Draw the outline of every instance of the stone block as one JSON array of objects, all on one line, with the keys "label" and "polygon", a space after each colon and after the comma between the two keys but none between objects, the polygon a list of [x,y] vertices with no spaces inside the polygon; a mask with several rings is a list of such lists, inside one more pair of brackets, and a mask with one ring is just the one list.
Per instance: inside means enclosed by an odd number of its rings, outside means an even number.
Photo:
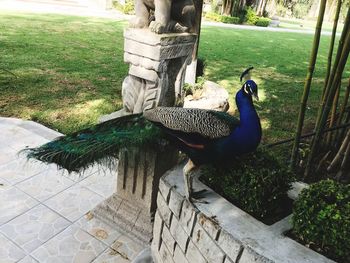
[{"label": "stone block", "polygon": [[181,211],[180,220],[179,220],[181,225],[185,231],[189,236],[191,236],[195,221],[196,221],[197,211],[194,207],[188,200],[184,200],[183,205]]},{"label": "stone block", "polygon": [[162,242],[165,243],[168,249],[171,254],[172,255],[173,255],[175,247],[175,240],[171,234],[168,228],[167,227],[163,227],[162,236]]},{"label": "stone block", "polygon": [[223,263],[225,257],[225,253],[224,253],[210,236],[205,231],[200,225],[196,223],[193,231],[192,240],[193,242],[200,251],[203,256],[210,262]]},{"label": "stone block", "polygon": [[153,46],[158,46],[156,45],[164,46],[185,43],[194,43],[196,40],[197,36],[196,34],[188,33],[176,33],[158,34],[154,33],[147,29],[143,29],[127,28],[124,32],[124,38]]},{"label": "stone block", "polygon": [[224,261],[224,263],[234,263],[234,261],[232,261],[227,255]]},{"label": "stone block", "polygon": [[[174,263],[172,255],[169,251],[167,247],[164,243],[164,241],[161,245],[159,252],[161,262],[164,263]],[[177,261],[176,263],[178,263]]]},{"label": "stone block", "polygon": [[178,245],[176,245],[174,253],[174,258],[173,256],[174,262],[179,263],[189,263],[184,253]]},{"label": "stone block", "polygon": [[[154,263],[162,263],[161,257],[160,254],[160,246],[158,249],[158,247],[153,241],[151,245],[152,257],[154,261]],[[159,247],[161,244],[160,242]]]},{"label": "stone block", "polygon": [[152,245],[158,250],[160,249],[161,241],[161,235],[163,228],[164,223],[163,222],[159,215],[158,210],[155,215],[155,217],[153,227],[153,238]]},{"label": "stone block", "polygon": [[255,263],[253,262],[262,263],[273,263],[275,262],[259,254],[253,250],[248,247],[247,247],[245,248],[244,249],[241,258],[240,257],[239,263]]},{"label": "stone block", "polygon": [[221,229],[218,223],[218,222],[215,221],[215,219],[208,217],[204,214],[203,213],[199,213],[198,216],[198,222],[209,235],[215,240],[217,240],[219,235],[220,229]]},{"label": "stone block", "polygon": [[135,76],[149,81],[156,82],[158,78],[157,72],[151,69],[147,69],[140,66],[130,65],[129,70],[129,74]]},{"label": "stone block", "polygon": [[163,197],[159,194],[157,198],[157,201],[158,211],[165,224],[168,228],[170,227],[170,223],[172,214],[171,211],[168,206]]},{"label": "stone block", "polygon": [[168,204],[170,194],[170,190],[171,186],[161,178],[159,184],[159,191],[162,195],[163,197],[166,201]]},{"label": "stone block", "polygon": [[223,229],[220,233],[218,240],[218,244],[223,251],[234,261],[236,261],[237,257],[240,253],[243,248],[243,247],[240,241],[234,238],[232,235],[225,231]]},{"label": "stone block", "polygon": [[176,217],[173,217],[172,220],[170,230],[171,235],[173,236],[176,241],[178,246],[182,249],[182,251],[186,252],[187,245],[188,239],[188,234],[184,231]]},{"label": "stone block", "polygon": [[125,52],[124,53],[124,60],[125,62],[136,66],[140,66],[144,68],[149,70],[153,70],[157,72],[162,72],[166,71],[167,67],[167,63],[165,62],[156,61],[151,59]]},{"label": "stone block", "polygon": [[133,227],[132,231],[134,235],[137,239],[141,240],[145,243],[150,243],[152,239],[153,233],[153,226],[151,218],[148,214],[140,212],[134,226]]},{"label": "stone block", "polygon": [[172,190],[170,194],[169,205],[170,210],[172,211],[174,215],[178,218],[180,217],[181,207],[182,209],[182,204],[184,200],[184,197],[179,194],[179,193],[174,190]]},{"label": "stone block", "polygon": [[139,42],[127,39],[124,39],[124,51],[135,55],[147,57],[147,58],[158,61],[172,59],[182,57],[188,57],[191,53],[193,49],[193,43],[183,44],[176,44],[164,46],[159,45],[153,46]]},{"label": "stone block", "polygon": [[207,263],[207,261],[196,246],[194,244],[190,239],[188,246],[186,254],[186,259],[187,257],[188,262],[202,263]]}]

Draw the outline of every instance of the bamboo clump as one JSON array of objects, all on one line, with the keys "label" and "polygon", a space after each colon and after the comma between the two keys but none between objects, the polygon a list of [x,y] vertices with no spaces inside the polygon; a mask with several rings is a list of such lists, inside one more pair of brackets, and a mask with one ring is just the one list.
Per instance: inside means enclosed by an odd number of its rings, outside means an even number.
[{"label": "bamboo clump", "polygon": [[317,56],[319,45],[321,34],[323,19],[325,11],[326,5],[327,0],[321,0],[319,14],[315,31],[314,41],[313,42],[313,46],[310,58],[308,70],[305,82],[304,87],[300,108],[296,133],[295,139],[292,152],[291,161],[291,166],[294,168],[296,164],[297,157],[300,140],[301,135],[304,122],[305,115],[307,103],[308,98],[311,86],[311,83],[315,67]]},{"label": "bamboo clump", "polygon": [[[311,142],[310,149],[304,172],[304,177],[309,177],[312,169],[316,167],[320,167],[320,162],[317,166],[316,160],[321,160],[322,164],[327,162],[328,157],[331,161],[327,170],[330,172],[336,172],[336,179],[344,179],[350,166],[350,129],[344,126],[340,129],[335,129],[325,135],[325,130],[331,130],[335,125],[339,127],[350,120],[350,116],[348,104],[350,89],[350,78],[346,89],[343,90],[341,85],[344,71],[348,59],[350,48],[350,8],[348,8],[343,30],[339,42],[336,54],[333,61],[334,44],[335,44],[337,26],[342,3],[342,0],[339,0],[337,4],[329,50],[324,84],[320,101],[320,105],[316,120],[314,131],[314,136]],[[321,5],[314,40],[309,66],[300,108],[296,132],[291,158],[291,165],[294,169],[298,161],[298,156],[299,144],[302,137],[301,133],[303,125],[308,98],[311,86],[312,78],[318,51],[318,46],[320,39],[320,30],[322,27],[325,4],[326,1],[321,1]],[[323,158],[319,155],[323,152]]]}]

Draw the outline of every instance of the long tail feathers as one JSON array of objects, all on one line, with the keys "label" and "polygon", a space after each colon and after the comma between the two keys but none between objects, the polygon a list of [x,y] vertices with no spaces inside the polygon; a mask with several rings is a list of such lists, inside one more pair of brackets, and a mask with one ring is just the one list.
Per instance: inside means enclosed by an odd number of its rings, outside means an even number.
[{"label": "long tail feathers", "polygon": [[113,162],[118,156],[119,150],[124,147],[140,146],[145,145],[155,145],[163,136],[162,131],[152,123],[148,121],[140,114],[134,114],[110,120],[96,125],[90,128],[86,129],[64,136],[58,138],[37,148],[31,148],[25,150],[28,158],[33,158],[48,163],[56,163],[59,167],[67,169],[69,172],[76,171],[81,171],[96,163],[103,164]]}]

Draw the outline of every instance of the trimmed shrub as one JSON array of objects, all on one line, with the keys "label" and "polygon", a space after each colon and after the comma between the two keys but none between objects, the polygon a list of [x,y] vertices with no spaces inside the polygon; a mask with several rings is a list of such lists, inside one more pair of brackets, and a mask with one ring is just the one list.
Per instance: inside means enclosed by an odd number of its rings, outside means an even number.
[{"label": "trimmed shrub", "polygon": [[324,252],[330,257],[340,262],[348,262],[350,255],[350,185],[343,185],[332,180],[325,180],[311,185],[308,189],[303,190],[294,204],[293,213],[293,233],[302,241],[308,245]]},{"label": "trimmed shrub", "polygon": [[239,19],[238,17],[234,17],[222,15],[216,14],[218,13],[208,12],[210,13],[206,13],[205,17],[206,19],[218,22],[220,22],[232,24],[239,24]]},{"label": "trimmed shrub", "polygon": [[113,6],[118,10],[124,13],[125,14],[135,14],[134,5],[134,1],[131,0],[127,0],[125,4],[125,5],[120,4],[118,1],[113,1]]},{"label": "trimmed shrub", "polygon": [[250,7],[249,6],[246,10],[245,20],[247,24],[254,25],[255,25],[259,18],[256,14],[256,12]]},{"label": "trimmed shrub", "polygon": [[205,18],[212,21],[220,22],[220,15],[216,13],[212,12],[209,12],[205,14]]},{"label": "trimmed shrub", "polygon": [[239,24],[239,20],[241,20],[237,17],[225,16],[221,16],[220,19],[221,22],[231,24]]},{"label": "trimmed shrub", "polygon": [[259,218],[263,218],[270,213],[280,209],[280,208],[287,198],[287,192],[290,188],[294,178],[292,174],[285,165],[273,156],[271,152],[259,149],[254,153],[235,158],[227,165],[212,165],[203,167],[200,179],[214,190],[247,212]]},{"label": "trimmed shrub", "polygon": [[255,25],[258,26],[265,27],[269,26],[271,19],[263,17],[259,17]]}]

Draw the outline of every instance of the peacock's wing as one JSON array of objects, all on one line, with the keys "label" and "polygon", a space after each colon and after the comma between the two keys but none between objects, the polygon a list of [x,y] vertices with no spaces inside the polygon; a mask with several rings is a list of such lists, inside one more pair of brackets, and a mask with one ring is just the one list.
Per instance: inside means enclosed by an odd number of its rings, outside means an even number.
[{"label": "peacock's wing", "polygon": [[54,163],[61,167],[71,171],[80,171],[88,167],[96,162],[102,162],[114,160],[118,155],[120,148],[133,146],[137,146],[155,143],[160,138],[162,138],[162,131],[155,125],[148,121],[140,114],[135,114],[122,117],[98,124],[90,128],[81,130],[77,132],[64,136],[58,138],[37,148],[26,149],[28,158],[33,158],[48,163]]},{"label": "peacock's wing", "polygon": [[185,108],[165,107],[160,107],[144,112],[144,117],[153,122],[158,123],[170,130],[180,133],[184,135],[189,134],[196,134],[203,138],[215,139],[228,136],[239,124],[239,120],[228,114],[227,113],[209,110]]}]

